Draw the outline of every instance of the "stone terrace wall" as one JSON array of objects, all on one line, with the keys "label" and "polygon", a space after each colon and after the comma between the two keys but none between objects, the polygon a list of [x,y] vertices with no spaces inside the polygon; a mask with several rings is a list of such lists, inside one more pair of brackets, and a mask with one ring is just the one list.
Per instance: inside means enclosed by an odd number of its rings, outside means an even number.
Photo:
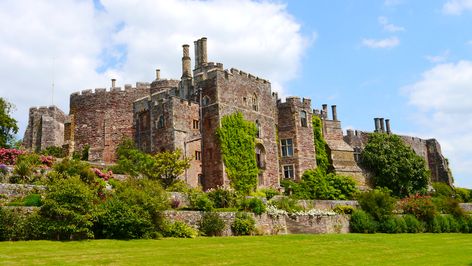
[{"label": "stone terrace wall", "polygon": [[16,184],[0,183],[0,194],[4,195],[8,197],[21,197],[25,196],[33,191],[42,191],[46,189],[46,187],[44,186],[33,185],[21,184]]}]

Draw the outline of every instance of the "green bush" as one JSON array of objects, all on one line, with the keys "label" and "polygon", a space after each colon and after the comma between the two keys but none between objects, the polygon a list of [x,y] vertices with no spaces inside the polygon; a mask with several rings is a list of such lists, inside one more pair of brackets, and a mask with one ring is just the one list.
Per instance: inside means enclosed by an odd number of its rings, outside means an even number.
[{"label": "green bush", "polygon": [[221,236],[226,226],[224,221],[220,218],[219,214],[215,212],[205,212],[202,217],[202,218],[199,223],[199,229],[202,234],[206,236]]},{"label": "green bush", "polygon": [[72,177],[67,180],[61,179],[56,181],[49,186],[42,206],[40,210],[40,215],[47,220],[49,225],[47,232],[50,238],[58,240],[69,240],[89,238],[93,238],[92,225],[92,217],[91,213],[96,196],[90,188],[77,177]]},{"label": "green bush", "polygon": [[404,214],[411,214],[421,221],[428,222],[432,220],[436,217],[437,211],[435,206],[430,196],[411,195],[411,196],[405,198],[400,201],[399,205],[402,210]]},{"label": "green bush", "polygon": [[166,230],[164,231],[164,235],[165,237],[186,238],[194,238],[199,234],[196,230],[185,223],[180,221],[176,221],[168,224]]},{"label": "green bush", "polygon": [[352,199],[357,190],[355,181],[350,177],[343,176],[332,174],[333,173],[327,174],[318,168],[317,169],[305,171],[302,176],[302,180],[298,184],[289,180],[281,182],[281,184],[285,189],[287,193],[293,192],[292,195],[297,198],[304,199],[342,200]]},{"label": "green bush", "polygon": [[455,188],[454,190],[456,198],[461,202],[467,203],[468,202],[472,202],[472,191],[471,189],[461,188]]},{"label": "green bush", "polygon": [[27,216],[18,209],[14,208],[0,208],[0,241],[10,241],[27,240],[27,232],[25,224]]},{"label": "green bush", "polygon": [[86,162],[81,161],[72,159],[64,158],[63,160],[57,163],[53,167],[54,171],[48,174],[49,179],[53,181],[56,179],[66,179],[75,176],[79,176],[82,181],[88,184],[94,183],[96,178],[96,174],[92,171],[90,165]]},{"label": "green bush", "polygon": [[448,214],[449,215],[444,215],[444,218],[448,221],[449,227],[449,232],[454,233],[460,232],[461,228],[461,226],[457,220],[456,220],[455,216]]},{"label": "green bush", "polygon": [[66,156],[66,152],[62,147],[54,146],[50,146],[44,149],[40,152],[42,155],[46,155],[53,156],[57,158],[63,158]]},{"label": "green bush", "polygon": [[352,214],[355,209],[353,206],[345,205],[339,205],[334,208],[333,207],[333,211],[339,214],[348,214],[348,215]]},{"label": "green bush", "polygon": [[253,217],[247,213],[237,213],[234,221],[232,225],[231,224],[231,229],[234,235],[250,235],[254,232],[255,228],[255,221]]},{"label": "green bush", "polygon": [[96,238],[123,239],[131,239],[142,238],[154,231],[151,215],[144,209],[141,206],[130,204],[118,199],[108,199],[105,203],[101,204],[98,208],[95,215],[94,232]]},{"label": "green bush", "polygon": [[273,188],[266,188],[259,190],[264,193],[267,200],[269,200],[273,198],[273,197],[278,195],[280,194],[279,191]]},{"label": "green bush", "polygon": [[238,201],[238,197],[235,191],[229,190],[222,187],[218,187],[215,189],[213,189],[208,192],[207,193],[209,199],[214,203],[214,207],[217,208],[229,208],[234,207],[236,206]]},{"label": "green bush", "polygon": [[275,200],[271,200],[270,203],[270,204],[274,206],[278,209],[287,211],[288,213],[292,213],[297,212],[303,210],[303,208],[299,205],[297,200],[287,197],[282,197]]},{"label": "green bush", "polygon": [[427,221],[426,226],[428,232],[435,233],[441,233],[444,226],[442,219],[442,218],[439,214],[438,216],[434,216],[431,220]]},{"label": "green bush", "polygon": [[[465,233],[472,233],[472,217],[468,216],[464,217],[458,217],[457,220],[460,230],[460,232]],[[469,222],[470,220],[471,224],[469,226]]]},{"label": "green bush", "polygon": [[454,195],[454,191],[453,190],[448,184],[441,182],[433,182],[432,184],[434,191],[432,195],[432,196],[437,197],[451,197]]},{"label": "green bush", "polygon": [[380,222],[379,227],[379,231],[386,233],[400,233],[407,232],[407,225],[405,221],[402,217],[392,216],[386,218]]},{"label": "green bush", "polygon": [[440,213],[447,214],[451,214],[455,216],[456,217],[462,217],[466,215],[464,210],[460,207],[459,202],[458,200],[454,198],[442,197],[434,197],[436,198],[432,198],[434,204],[436,208]]},{"label": "green bush", "polygon": [[375,189],[369,191],[358,194],[358,202],[360,206],[364,211],[368,213],[377,221],[381,221],[391,216],[393,211],[395,207],[396,201],[390,194],[389,190],[385,189]]},{"label": "green bush", "polygon": [[403,218],[406,224],[406,231],[404,232],[411,233],[420,233],[424,231],[423,223],[418,220],[415,216],[411,214],[406,214],[408,215],[404,215]]},{"label": "green bush", "polygon": [[41,206],[41,195],[39,194],[30,194],[26,196],[23,201],[24,202],[24,206]]},{"label": "green bush", "polygon": [[196,189],[192,189],[187,192],[187,197],[189,201],[189,208],[193,210],[206,211],[211,211],[214,209],[214,205],[213,201],[211,201],[207,194],[203,192]]},{"label": "green bush", "polygon": [[377,229],[377,224],[373,217],[368,213],[362,210],[355,210],[351,216],[350,224],[351,232],[356,233],[375,233]]},{"label": "green bush", "polygon": [[254,198],[247,198],[242,201],[240,207],[243,211],[252,212],[256,214],[260,215],[266,211],[266,206],[262,200],[258,198],[252,197]]}]

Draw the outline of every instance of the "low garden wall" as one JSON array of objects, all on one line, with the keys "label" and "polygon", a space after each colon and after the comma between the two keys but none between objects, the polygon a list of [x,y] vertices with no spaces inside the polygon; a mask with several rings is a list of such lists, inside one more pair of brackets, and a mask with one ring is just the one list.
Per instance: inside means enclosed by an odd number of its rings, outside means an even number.
[{"label": "low garden wall", "polygon": [[464,211],[468,212],[472,212],[472,203],[459,203],[459,205]]},{"label": "low garden wall", "polygon": [[32,185],[24,184],[18,184],[0,183],[0,195],[3,195],[7,197],[21,197],[25,196],[33,191],[40,191],[45,190],[45,186]]},{"label": "low garden wall", "polygon": [[354,200],[299,200],[298,202],[300,206],[306,209],[311,209],[328,210],[332,210],[337,206],[351,206],[355,208],[359,207],[358,206],[358,202]]}]

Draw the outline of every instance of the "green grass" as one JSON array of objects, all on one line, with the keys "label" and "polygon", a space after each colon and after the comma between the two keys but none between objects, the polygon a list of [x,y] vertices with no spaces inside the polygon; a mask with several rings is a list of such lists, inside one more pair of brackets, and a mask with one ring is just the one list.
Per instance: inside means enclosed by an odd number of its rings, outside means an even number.
[{"label": "green grass", "polygon": [[343,235],[300,235],[245,237],[233,237],[180,239],[117,241],[113,240],[100,240],[69,242],[36,241],[18,242],[0,242],[0,265],[191,265],[345,265],[472,265],[472,234],[376,234],[372,235],[360,234],[345,234]]}]

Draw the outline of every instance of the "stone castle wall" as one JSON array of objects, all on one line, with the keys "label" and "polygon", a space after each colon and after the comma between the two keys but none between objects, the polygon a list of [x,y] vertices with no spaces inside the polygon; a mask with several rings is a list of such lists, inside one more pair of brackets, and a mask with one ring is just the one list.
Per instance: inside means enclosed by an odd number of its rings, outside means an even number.
[{"label": "stone castle wall", "polygon": [[28,123],[23,140],[23,144],[25,148],[31,151],[39,151],[51,146],[56,146],[61,147],[64,142],[64,123],[66,119],[66,116],[62,110],[55,106],[50,106],[48,107],[38,107],[40,108],[33,107],[29,109],[29,118]]},{"label": "stone castle wall", "polygon": [[134,137],[133,116],[133,102],[137,99],[150,94],[150,85],[137,82],[136,89],[126,85],[124,91],[119,87],[113,87],[109,92],[105,89],[85,90],[79,93],[73,93],[70,97],[70,113],[71,117],[70,130],[70,151],[80,151],[88,145],[90,147],[89,154],[89,161],[113,162],[115,159],[115,150],[124,138],[128,138],[132,139]]}]

